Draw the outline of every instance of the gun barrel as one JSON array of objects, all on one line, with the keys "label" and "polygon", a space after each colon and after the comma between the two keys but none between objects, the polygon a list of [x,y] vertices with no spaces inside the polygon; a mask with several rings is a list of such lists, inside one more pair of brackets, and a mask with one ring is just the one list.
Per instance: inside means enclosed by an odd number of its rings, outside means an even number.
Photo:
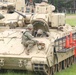
[{"label": "gun barrel", "polygon": [[26,15],[23,14],[17,11],[14,11],[17,13],[25,18],[26,18]]}]

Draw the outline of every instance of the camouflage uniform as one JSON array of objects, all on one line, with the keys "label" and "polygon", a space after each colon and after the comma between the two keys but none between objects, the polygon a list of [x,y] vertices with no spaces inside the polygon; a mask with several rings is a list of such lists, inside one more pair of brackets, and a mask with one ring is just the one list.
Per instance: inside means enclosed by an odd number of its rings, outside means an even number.
[{"label": "camouflage uniform", "polygon": [[[34,40],[33,39],[32,33],[31,30],[29,30],[28,26],[27,29],[23,34],[22,37],[22,43],[27,49],[27,54],[29,54],[29,50],[35,45],[36,41]],[[30,24],[30,26],[31,26],[31,25]]]}]

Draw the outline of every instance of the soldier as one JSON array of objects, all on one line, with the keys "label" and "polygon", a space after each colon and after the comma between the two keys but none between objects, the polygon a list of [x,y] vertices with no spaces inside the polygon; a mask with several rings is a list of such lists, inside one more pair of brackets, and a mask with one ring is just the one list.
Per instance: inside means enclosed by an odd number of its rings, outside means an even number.
[{"label": "soldier", "polygon": [[38,29],[37,34],[36,36],[39,37],[48,37],[49,36],[48,32],[43,31],[42,29]]},{"label": "soldier", "polygon": [[34,35],[33,37],[32,35],[33,29],[33,25],[31,24],[30,23],[27,27],[26,31],[23,33],[22,38],[22,43],[27,49],[27,50],[26,54],[29,55],[29,50],[36,44],[36,40],[33,40]]},{"label": "soldier", "polygon": [[42,37],[43,35],[43,30],[42,29],[38,29],[36,37],[37,36],[38,37]]}]

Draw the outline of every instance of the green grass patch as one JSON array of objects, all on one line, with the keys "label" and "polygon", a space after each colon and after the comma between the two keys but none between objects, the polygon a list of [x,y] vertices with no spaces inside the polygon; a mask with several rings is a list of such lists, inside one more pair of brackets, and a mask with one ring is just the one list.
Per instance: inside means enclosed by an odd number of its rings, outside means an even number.
[{"label": "green grass patch", "polygon": [[74,65],[70,67],[65,70],[62,70],[62,71],[55,74],[56,75],[76,75],[76,64],[72,64]]},{"label": "green grass patch", "polygon": [[0,73],[0,75],[35,75],[35,73],[33,72],[28,71],[16,70],[1,70]]},{"label": "green grass patch", "polygon": [[67,23],[72,26],[76,26],[76,19],[66,19],[66,23]]}]

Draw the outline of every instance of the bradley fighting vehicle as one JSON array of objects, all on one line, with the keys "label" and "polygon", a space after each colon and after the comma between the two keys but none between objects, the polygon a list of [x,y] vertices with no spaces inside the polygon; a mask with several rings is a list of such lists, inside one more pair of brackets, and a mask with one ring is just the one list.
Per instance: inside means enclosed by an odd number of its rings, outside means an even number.
[{"label": "bradley fighting vehicle", "polygon": [[[18,4],[18,2],[16,2],[16,0],[13,3],[8,1],[6,2],[4,1],[4,2],[0,2],[0,5],[1,7],[0,7],[0,13],[3,14],[5,18],[1,20],[0,20],[0,26],[10,26],[11,28],[14,28],[14,27],[19,26],[21,27],[23,26],[23,21],[24,21],[23,17],[21,16],[20,15],[14,12],[14,10],[19,9],[16,6]],[[21,4],[20,4],[21,5]],[[10,25],[11,25],[11,26]]]},{"label": "bradley fighting vehicle", "polygon": [[[0,20],[0,25],[2,25],[2,26],[9,26],[10,28],[15,28],[15,27],[23,27],[24,25],[27,25],[28,23],[30,23],[30,19],[32,16],[34,12],[34,8],[35,8],[35,6],[33,2],[30,2],[30,1],[29,2],[25,2],[25,0],[13,0],[13,1],[9,0],[8,2],[1,2],[1,5],[2,6],[0,10],[1,12],[5,17],[4,19]],[[14,12],[16,10],[16,12]],[[14,2],[12,3],[12,2]],[[16,13],[16,12],[18,12]],[[21,15],[23,15],[21,16]],[[23,16],[23,17],[22,16]]]},{"label": "bradley fighting vehicle", "polygon": [[37,36],[37,32],[36,34],[34,34],[33,40],[36,40],[37,42],[36,44],[32,46],[30,50],[29,55],[26,54],[27,49],[28,48],[24,46],[22,42],[22,38],[23,32],[27,31],[24,29],[10,29],[6,31],[0,33],[0,68],[3,69],[17,69],[33,71],[43,74],[44,72],[47,75],[52,75],[58,71],[58,72],[62,70],[63,69],[65,69],[73,64],[74,60],[74,55],[76,47],[76,28],[74,28],[69,25],[65,24],[65,15],[61,13],[54,13],[55,8],[54,6],[44,2],[43,2],[36,6],[36,15],[35,13],[32,19],[31,18],[31,23],[32,23],[34,27],[34,31],[32,32],[36,31],[35,32],[39,29],[41,29],[43,32],[43,36]]}]

